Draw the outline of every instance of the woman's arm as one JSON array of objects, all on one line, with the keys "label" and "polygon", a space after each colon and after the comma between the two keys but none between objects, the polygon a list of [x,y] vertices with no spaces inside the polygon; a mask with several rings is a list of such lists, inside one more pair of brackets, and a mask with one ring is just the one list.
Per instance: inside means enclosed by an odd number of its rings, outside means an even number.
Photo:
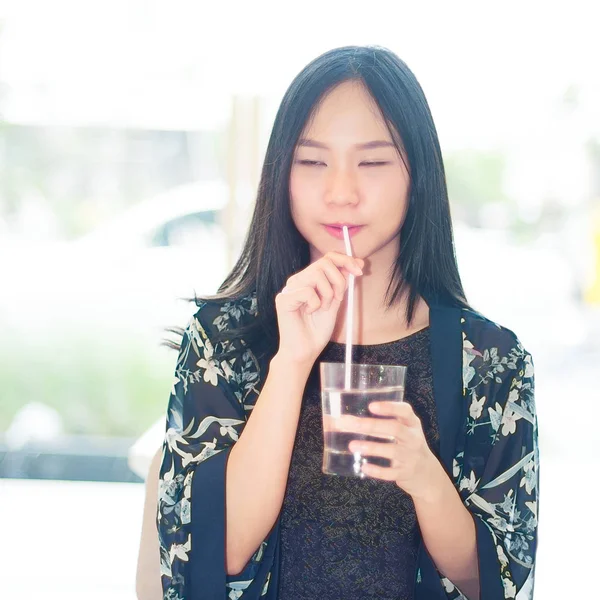
[{"label": "woman's arm", "polygon": [[477,371],[486,375],[495,374],[487,380],[498,384],[468,388],[471,402],[465,451],[455,458],[453,473],[461,498],[473,517],[476,533],[480,590],[482,599],[514,598],[533,575],[537,550],[538,478],[539,463],[537,421],[534,393],[534,371],[531,357],[516,340],[515,345],[506,355],[483,352],[481,364],[473,361]]},{"label": "woman's arm", "polygon": [[279,350],[271,362],[268,376],[250,417],[239,439],[230,452],[226,480],[226,516],[227,522],[226,557],[228,574],[235,574],[241,571],[275,524],[282,506],[304,389],[313,364],[331,338],[348,281],[341,271],[361,277],[364,261],[336,253],[329,253],[288,279],[284,290],[275,297],[279,335]]},{"label": "woman's arm", "polygon": [[226,551],[227,559],[227,573],[231,575],[241,572],[261,543],[267,536],[278,518],[283,501],[304,388],[310,371],[310,365],[302,369],[280,356],[275,356],[271,362],[267,379],[249,419],[239,439],[231,450],[227,467],[226,484],[226,507],[227,529]]},{"label": "woman's arm", "polygon": [[152,459],[146,481],[146,488],[141,537],[138,558],[136,577],[136,592],[138,600],[161,600],[163,596],[160,578],[160,564],[159,547],[156,522],[158,493],[158,481],[162,451],[160,447]]},{"label": "woman's arm", "polygon": [[477,600],[479,596],[479,581],[476,530],[473,518],[463,503],[455,487],[436,457],[432,454],[431,476],[429,492],[420,497],[413,497],[417,517],[424,543],[439,571],[457,586],[469,600]]}]

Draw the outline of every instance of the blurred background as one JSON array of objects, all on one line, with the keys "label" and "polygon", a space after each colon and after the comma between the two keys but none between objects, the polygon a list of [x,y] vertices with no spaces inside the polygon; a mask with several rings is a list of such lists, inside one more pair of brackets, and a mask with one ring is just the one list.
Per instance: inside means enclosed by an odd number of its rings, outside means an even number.
[{"label": "blurred background", "polygon": [[146,468],[159,443],[177,354],[160,345],[164,326],[185,325],[195,307],[181,299],[215,291],[238,253],[248,221],[268,136],[279,101],[295,74],[316,55],[338,45],[375,43],[389,47],[408,63],[424,88],[436,122],[444,155],[454,218],[458,259],[468,297],[475,308],[516,332],[535,360],[541,451],[541,509],[536,598],[589,598],[598,593],[585,573],[594,572],[599,527],[585,507],[598,491],[598,454],[594,442],[600,407],[600,98],[596,21],[587,2],[380,2],[370,4],[334,1],[288,4],[271,1],[208,3],[189,0],[11,0],[0,3],[0,501],[5,523],[0,559],[6,597],[133,600]]}]

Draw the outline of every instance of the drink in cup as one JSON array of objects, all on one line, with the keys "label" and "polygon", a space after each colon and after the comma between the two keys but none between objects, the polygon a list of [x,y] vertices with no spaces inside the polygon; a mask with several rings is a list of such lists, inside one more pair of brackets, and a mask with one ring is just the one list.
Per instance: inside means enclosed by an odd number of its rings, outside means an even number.
[{"label": "drink in cup", "polygon": [[359,452],[352,453],[348,447],[351,440],[366,440],[380,442],[390,441],[389,439],[344,431],[345,427],[341,418],[347,416],[377,418],[390,418],[376,415],[370,412],[369,403],[381,401],[402,402],[404,397],[404,386],[407,367],[401,366],[350,364],[348,374],[345,363],[321,363],[320,367],[324,444],[323,464],[322,469],[324,474],[365,478],[360,467],[366,462],[382,466],[390,466],[387,459],[362,456]]}]

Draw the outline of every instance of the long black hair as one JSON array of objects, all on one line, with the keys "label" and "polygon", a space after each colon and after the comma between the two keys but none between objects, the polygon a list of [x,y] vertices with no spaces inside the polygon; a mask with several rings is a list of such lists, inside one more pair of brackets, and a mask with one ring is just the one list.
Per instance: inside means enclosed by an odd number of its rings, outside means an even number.
[{"label": "long black hair", "polygon": [[394,274],[391,278],[386,299],[389,307],[406,292],[408,296],[406,319],[411,324],[417,299],[420,295],[429,302],[434,301],[468,308],[455,257],[450,210],[443,161],[437,133],[426,98],[414,74],[400,58],[388,49],[375,46],[347,46],[328,51],[309,63],[294,79],[285,94],[276,116],[266,152],[253,215],[240,257],[212,300],[228,301],[255,294],[259,315],[242,331],[238,331],[250,345],[273,353],[279,343],[274,299],[291,275],[309,264],[309,247],[295,226],[291,215],[289,184],[291,167],[297,143],[305,127],[328,92],[345,81],[354,80],[362,83],[378,105],[400,154],[407,163],[410,179],[408,207],[401,233],[399,253]]}]

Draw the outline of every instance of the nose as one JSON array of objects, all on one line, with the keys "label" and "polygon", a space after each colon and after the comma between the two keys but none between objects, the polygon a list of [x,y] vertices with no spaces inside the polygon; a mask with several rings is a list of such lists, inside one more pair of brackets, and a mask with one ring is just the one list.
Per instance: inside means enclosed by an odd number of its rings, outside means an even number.
[{"label": "nose", "polygon": [[332,171],[327,182],[326,195],[325,199],[327,204],[340,205],[345,205],[349,204],[353,205],[358,203],[358,192],[354,175],[350,171],[339,169]]}]

